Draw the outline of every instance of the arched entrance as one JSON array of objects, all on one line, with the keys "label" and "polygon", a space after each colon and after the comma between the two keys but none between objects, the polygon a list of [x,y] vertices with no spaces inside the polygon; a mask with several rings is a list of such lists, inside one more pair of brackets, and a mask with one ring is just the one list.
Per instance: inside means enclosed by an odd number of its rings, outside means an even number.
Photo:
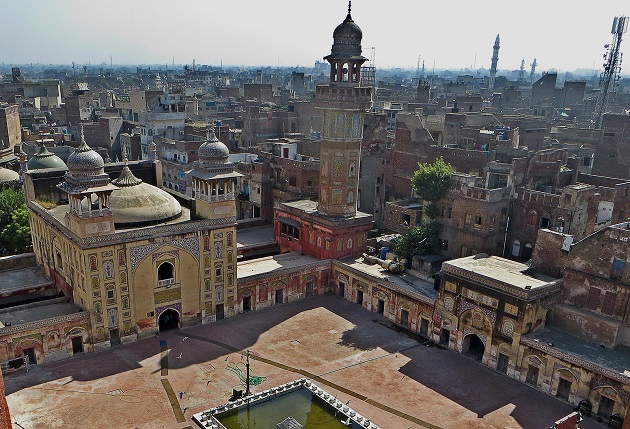
[{"label": "arched entrance", "polygon": [[475,334],[468,334],[464,339],[462,347],[462,354],[473,358],[476,360],[481,360],[485,351],[485,346],[482,340]]},{"label": "arched entrance", "polygon": [[159,317],[158,323],[160,332],[173,329],[179,329],[179,316],[178,312],[172,309],[168,309],[161,313]]}]

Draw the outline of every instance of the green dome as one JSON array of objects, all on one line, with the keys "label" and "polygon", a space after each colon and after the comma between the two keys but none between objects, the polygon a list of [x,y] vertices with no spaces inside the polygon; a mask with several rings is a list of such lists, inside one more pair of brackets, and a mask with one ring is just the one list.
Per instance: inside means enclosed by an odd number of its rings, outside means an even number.
[{"label": "green dome", "polygon": [[43,169],[48,169],[52,168],[59,169],[67,169],[66,164],[57,156],[49,151],[46,146],[42,144],[40,148],[39,153],[35,155],[27,162],[28,170]]}]

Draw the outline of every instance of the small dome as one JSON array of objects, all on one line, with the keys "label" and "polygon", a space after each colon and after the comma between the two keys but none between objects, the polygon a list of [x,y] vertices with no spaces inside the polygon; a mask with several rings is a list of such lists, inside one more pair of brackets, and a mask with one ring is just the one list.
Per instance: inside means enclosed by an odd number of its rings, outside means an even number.
[{"label": "small dome", "polygon": [[95,151],[90,148],[85,141],[83,130],[81,128],[81,143],[68,158],[67,166],[71,175],[76,176],[90,176],[102,174],[104,173],[104,162],[102,157]]},{"label": "small dome", "polygon": [[356,39],[360,43],[362,39],[362,29],[353,21],[349,12],[344,21],[336,27],[333,33],[333,37],[337,42],[337,39]]},{"label": "small dome", "polygon": [[0,167],[0,184],[1,184],[18,181],[19,179],[19,174],[16,172],[12,170],[5,168]]},{"label": "small dome", "polygon": [[225,144],[218,140],[213,130],[210,131],[206,142],[205,142],[199,147],[198,154],[200,160],[205,161],[212,161],[220,163],[226,163],[229,156],[229,150]]},{"label": "small dome", "polygon": [[151,224],[176,218],[181,215],[182,209],[178,201],[172,196],[163,190],[146,183],[135,177],[126,164],[119,177],[111,182],[120,188],[113,192],[110,198],[110,207],[113,213],[114,223],[119,225],[142,224]]},{"label": "small dome", "polygon": [[42,144],[38,153],[36,154],[28,161],[27,166],[29,170],[44,169],[54,168],[59,169],[66,169],[67,167],[65,163],[59,157],[48,150],[46,146]]}]

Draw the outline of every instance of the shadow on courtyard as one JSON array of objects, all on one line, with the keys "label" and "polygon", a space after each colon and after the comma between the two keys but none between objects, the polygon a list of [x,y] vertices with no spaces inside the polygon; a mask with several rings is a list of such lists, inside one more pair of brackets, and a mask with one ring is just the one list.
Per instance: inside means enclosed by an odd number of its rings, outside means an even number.
[{"label": "shadow on courtyard", "polygon": [[[237,352],[251,348],[267,331],[301,313],[321,307],[352,324],[354,328],[344,331],[337,345],[363,351],[379,348],[390,353],[398,353],[409,359],[399,370],[401,374],[421,384],[482,417],[511,404],[515,406],[510,415],[524,428],[548,427],[554,420],[571,412],[570,406],[485,367],[454,352],[419,344],[388,328],[389,324],[383,317],[336,296],[324,295],[247,313],[213,323],[164,333],[156,337],[141,339],[134,343],[116,347],[100,352],[82,354],[62,361],[39,366],[28,373],[20,372],[5,375],[6,394],[9,395],[25,388],[59,380],[60,385],[66,377],[79,381],[90,381],[122,373],[148,365],[139,363],[151,358],[155,364],[152,372],[160,372],[159,357],[161,351],[160,342],[166,342],[170,351],[168,362],[169,370],[198,365],[220,358],[237,360]],[[311,333],[326,338],[322,327],[314,326]],[[290,346],[288,341],[274,346],[274,350]],[[264,354],[266,358],[282,363],[282,358]],[[326,360],[328,356],[316,356],[320,360]],[[533,402],[532,395],[542,395]],[[418,408],[422,408],[422,401],[419,397]],[[299,331],[303,328],[297,325],[294,329]]]}]

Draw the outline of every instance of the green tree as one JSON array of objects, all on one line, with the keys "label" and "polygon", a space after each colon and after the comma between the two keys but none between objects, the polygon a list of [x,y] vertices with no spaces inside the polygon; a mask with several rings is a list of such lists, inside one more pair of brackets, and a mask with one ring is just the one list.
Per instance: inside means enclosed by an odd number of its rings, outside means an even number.
[{"label": "green tree", "polygon": [[25,199],[23,191],[21,189],[17,189],[10,187],[1,189],[0,194],[0,225],[5,225],[11,220],[11,213],[17,209],[25,206]]},{"label": "green tree", "polygon": [[10,250],[16,254],[28,252],[32,246],[29,222],[28,217],[28,213],[25,206],[12,211],[10,215],[10,222],[4,226],[0,233],[0,237]]},{"label": "green tree", "polygon": [[413,255],[431,254],[439,252],[441,245],[441,241],[440,237],[441,227],[440,223],[435,221],[424,222],[420,225],[415,227],[410,227],[398,240],[396,244],[396,253],[404,257],[410,262]]},{"label": "green tree", "polygon": [[453,167],[447,163],[440,157],[433,163],[420,163],[411,180],[412,186],[416,194],[422,198],[424,206],[424,212],[430,219],[434,219],[437,214],[437,209],[434,203],[442,198],[446,196],[452,184],[452,175],[454,171]]}]

